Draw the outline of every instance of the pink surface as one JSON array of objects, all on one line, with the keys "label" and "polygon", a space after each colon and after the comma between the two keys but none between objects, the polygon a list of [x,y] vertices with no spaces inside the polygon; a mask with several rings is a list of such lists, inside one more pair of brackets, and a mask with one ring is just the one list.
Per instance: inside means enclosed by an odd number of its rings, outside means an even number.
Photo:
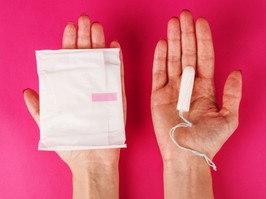
[{"label": "pink surface", "polygon": [[116,101],[117,99],[117,93],[92,93],[92,101]]},{"label": "pink surface", "polygon": [[158,39],[166,37],[166,25],[169,18],[180,13],[183,8],[190,9],[196,17],[202,15],[206,17],[210,22],[213,33],[216,55],[215,79],[217,87],[217,97],[221,102],[221,94],[226,77],[234,69],[241,69],[243,74],[243,96],[240,113],[240,125],[236,132],[224,146],[214,160],[218,167],[218,171],[213,173],[214,190],[216,198],[220,199],[251,198],[262,199],[266,198],[265,186],[266,182],[266,107],[265,103],[266,97],[266,46],[266,2],[262,0],[245,1],[241,0],[175,0],[170,1],[148,0],[129,0],[125,1],[109,0],[86,1],[82,0],[69,1],[65,0],[40,0],[36,1],[16,0],[0,0],[0,7],[0,139],[0,199],[12,199],[16,198],[25,199],[33,198],[44,199],[63,199],[71,198],[72,189],[71,182],[71,174],[67,166],[52,152],[41,152],[36,150],[39,138],[39,130],[29,114],[24,104],[22,90],[27,87],[38,88],[38,81],[37,77],[34,50],[39,49],[59,49],[61,45],[61,38],[63,29],[67,22],[76,20],[81,13],[88,12],[92,20],[101,21],[105,28],[106,38],[109,43],[113,38],[120,41],[123,50],[125,66],[125,79],[128,103],[127,132],[127,149],[122,149],[120,165],[120,195],[122,199],[163,199],[162,162],[152,127],[150,109],[151,72],[154,47]]}]

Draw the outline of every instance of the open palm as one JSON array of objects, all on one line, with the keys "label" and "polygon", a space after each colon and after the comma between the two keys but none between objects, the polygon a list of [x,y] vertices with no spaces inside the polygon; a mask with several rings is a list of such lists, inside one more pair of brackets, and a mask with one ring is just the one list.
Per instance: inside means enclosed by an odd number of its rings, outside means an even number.
[{"label": "open palm", "polygon": [[[101,48],[105,48],[105,39],[104,35],[103,26],[99,23],[95,23],[91,24],[89,17],[86,15],[82,15],[78,21],[78,31],[74,24],[70,23],[66,26],[64,32],[62,42],[62,47],[65,49],[73,49],[80,48],[78,49]],[[86,150],[64,151],[57,151],[58,155],[70,166],[70,168],[82,165],[86,166],[89,162],[95,163],[106,164],[106,165],[115,163],[116,165],[118,162],[120,149],[99,149],[97,150]],[[26,89],[24,92],[24,96],[26,104],[31,114],[38,125],[39,125],[39,98],[38,94],[34,91],[30,89]],[[123,68],[122,53],[120,57],[121,61],[122,89],[123,94],[124,114],[126,117],[126,100],[124,90],[123,72]],[[121,48],[118,42],[115,41],[111,43],[110,47],[115,48]]]},{"label": "open palm", "polygon": [[153,69],[153,81],[151,103],[152,118],[157,139],[164,161],[170,161],[175,160],[183,156],[188,156],[193,155],[176,147],[170,138],[169,133],[170,129],[182,121],[179,117],[176,107],[178,100],[179,90],[182,74],[182,67],[191,66],[195,68],[196,75],[189,113],[185,113],[185,117],[193,124],[191,128],[177,128],[175,131],[175,140],[181,145],[188,148],[194,149],[205,154],[211,158],[213,158],[217,152],[238,126],[238,110],[241,97],[241,93],[242,81],[240,71],[235,71],[230,74],[225,84],[223,98],[223,104],[221,109],[218,108],[215,94],[215,90],[213,77],[214,71],[214,52],[210,28],[207,21],[203,18],[199,18],[194,26],[193,17],[189,11],[183,11],[180,16],[180,20],[177,18],[170,19],[168,23],[167,41],[161,39],[157,45],[155,51]]}]

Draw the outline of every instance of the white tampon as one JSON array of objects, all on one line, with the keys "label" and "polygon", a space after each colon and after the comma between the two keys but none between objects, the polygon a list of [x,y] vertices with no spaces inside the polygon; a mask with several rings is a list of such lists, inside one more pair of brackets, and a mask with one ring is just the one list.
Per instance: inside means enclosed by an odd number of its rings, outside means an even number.
[{"label": "white tampon", "polygon": [[194,82],[195,75],[195,71],[193,67],[189,66],[188,66],[184,68],[182,75],[180,90],[179,94],[179,98],[177,106],[177,110],[179,111],[179,116],[184,121],[176,125],[172,128],[171,129],[169,133],[171,139],[176,146],[183,150],[191,152],[198,156],[203,157],[209,166],[211,166],[216,172],[216,166],[212,161],[210,158],[208,158],[206,154],[197,151],[189,148],[187,148],[178,144],[174,137],[175,130],[180,127],[192,127],[192,123],[187,120],[183,115],[183,112],[189,112],[191,99]]},{"label": "white tampon", "polygon": [[190,104],[192,93],[194,82],[195,75],[195,71],[193,67],[189,66],[187,67],[185,67],[182,73],[181,85],[179,94],[179,98],[177,106],[177,110],[184,112],[188,112],[190,108]]}]

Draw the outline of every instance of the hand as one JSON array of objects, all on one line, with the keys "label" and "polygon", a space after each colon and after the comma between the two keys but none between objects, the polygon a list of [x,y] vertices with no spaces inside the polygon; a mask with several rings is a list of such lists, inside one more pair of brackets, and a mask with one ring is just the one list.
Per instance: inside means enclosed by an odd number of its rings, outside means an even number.
[{"label": "hand", "polygon": [[183,11],[180,16],[180,23],[177,17],[170,19],[168,23],[167,41],[161,39],[157,45],[155,51],[153,69],[153,80],[151,100],[151,107],[153,123],[157,139],[164,162],[182,161],[182,158],[190,158],[196,155],[182,150],[175,146],[171,140],[169,134],[170,129],[181,122],[176,107],[178,100],[179,91],[182,74],[182,68],[189,66],[193,66],[197,74],[195,80],[189,113],[184,114],[185,118],[194,125],[188,128],[177,128],[175,131],[175,140],[182,146],[193,149],[205,154],[212,159],[222,146],[235,130],[238,125],[238,113],[241,96],[242,79],[240,71],[233,71],[227,79],[224,88],[222,108],[219,110],[215,96],[214,77],[214,52],[210,28],[205,18],[199,18],[194,26],[193,17],[189,11]]},{"label": "hand", "polygon": [[151,109],[154,128],[164,164],[164,199],[170,199],[175,198],[202,199],[213,198],[212,182],[210,170],[207,164],[202,157],[199,157],[189,151],[185,151],[177,147],[172,141],[169,134],[170,129],[182,121],[179,117],[176,109],[178,98],[182,73],[182,67],[191,66],[195,68],[196,74],[191,102],[190,111],[184,114],[185,118],[192,123],[192,127],[184,128],[182,127],[175,130],[174,138],[177,143],[184,147],[192,149],[204,154],[212,159],[226,141],[238,126],[238,112],[241,95],[242,80],[240,71],[233,71],[227,79],[224,88],[222,109],[219,109],[216,101],[214,83],[213,77],[214,73],[214,53],[210,28],[207,21],[203,18],[199,18],[196,22],[195,28],[193,17],[189,11],[183,11],[180,16],[180,23],[178,18],[173,18],[168,21],[167,41],[161,39],[157,45],[155,51],[153,69],[153,79],[151,101]]},{"label": "hand", "polygon": [[[83,169],[85,170],[89,168],[94,170],[95,168],[94,174],[103,171],[106,175],[106,172],[110,172],[118,170],[118,165],[120,149],[101,149],[97,150],[86,150],[64,151],[57,151],[57,153],[62,159],[62,160],[68,164],[74,176],[75,175],[79,175]],[[89,17],[86,15],[81,15],[78,21],[78,31],[73,23],[69,23],[65,28],[62,41],[62,48],[67,49],[74,49],[105,48],[105,40],[103,26],[99,23],[95,23],[91,24]],[[29,111],[36,122],[39,126],[39,98],[38,94],[34,91],[30,89],[26,89],[24,92],[25,101]],[[124,114],[126,117],[126,101],[124,89],[123,72],[123,67],[122,52],[120,57],[121,63],[122,89],[123,95]],[[113,41],[110,46],[112,48],[120,48],[119,42]]]}]

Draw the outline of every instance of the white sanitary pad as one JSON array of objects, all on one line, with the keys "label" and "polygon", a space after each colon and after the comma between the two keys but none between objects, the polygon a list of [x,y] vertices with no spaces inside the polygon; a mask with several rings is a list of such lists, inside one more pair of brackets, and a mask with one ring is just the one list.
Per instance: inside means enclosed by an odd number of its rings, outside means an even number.
[{"label": "white sanitary pad", "polygon": [[37,65],[39,80],[40,104],[40,133],[39,150],[77,150],[88,149],[111,148],[119,148],[126,147],[125,142],[125,134],[121,84],[121,73],[119,54],[119,49],[88,49],[86,50],[46,50],[36,51]]}]

